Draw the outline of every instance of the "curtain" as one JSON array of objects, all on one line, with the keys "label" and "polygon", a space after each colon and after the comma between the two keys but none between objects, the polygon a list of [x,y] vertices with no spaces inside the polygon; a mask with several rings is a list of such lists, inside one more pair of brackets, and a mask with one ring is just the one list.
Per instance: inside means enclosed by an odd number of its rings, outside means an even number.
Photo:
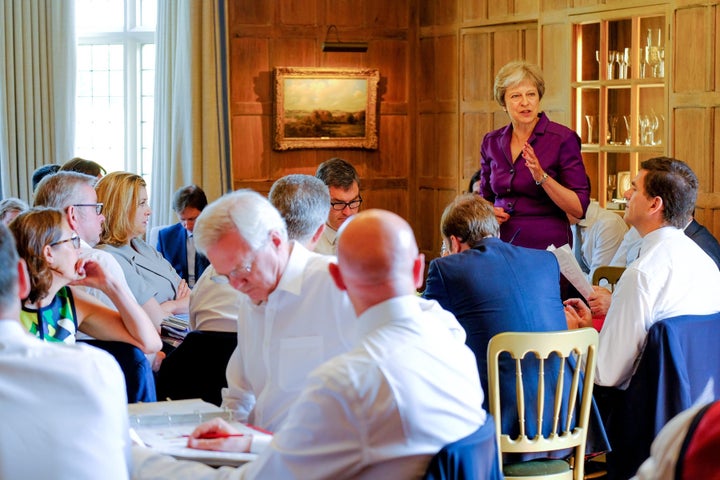
[{"label": "curtain", "polygon": [[16,196],[32,203],[31,176],[36,167],[51,163],[63,163],[72,157],[74,138],[75,65],[74,6],[73,0],[1,0],[0,5],[0,95],[0,192],[3,197]]},{"label": "curtain", "polygon": [[179,0],[172,2],[160,0],[158,4],[158,20],[156,42],[155,122],[151,195],[151,205],[154,213],[151,219],[151,227],[176,222],[171,203],[173,193],[179,187],[193,183],[199,185],[205,192],[210,202],[231,189],[231,180],[229,152],[225,7],[225,0]]}]

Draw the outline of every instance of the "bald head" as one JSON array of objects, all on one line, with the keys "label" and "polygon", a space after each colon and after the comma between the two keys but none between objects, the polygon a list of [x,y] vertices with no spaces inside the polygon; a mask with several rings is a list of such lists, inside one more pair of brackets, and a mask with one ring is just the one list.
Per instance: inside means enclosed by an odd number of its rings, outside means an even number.
[{"label": "bald head", "polygon": [[391,298],[415,293],[415,289],[421,284],[425,258],[419,253],[412,229],[407,222],[396,214],[384,210],[372,209],[357,214],[344,224],[339,233],[337,254],[338,264],[332,266],[331,271],[338,287],[347,291],[358,315],[371,306]]}]

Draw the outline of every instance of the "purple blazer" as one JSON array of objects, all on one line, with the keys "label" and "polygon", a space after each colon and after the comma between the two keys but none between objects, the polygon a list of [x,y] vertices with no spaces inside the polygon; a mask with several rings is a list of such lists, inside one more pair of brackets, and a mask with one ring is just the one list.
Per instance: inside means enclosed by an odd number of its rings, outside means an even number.
[{"label": "purple blazer", "polygon": [[[511,160],[510,146],[513,127],[509,125],[486,134],[481,145],[481,195],[510,214],[510,219],[502,224],[500,229],[501,239],[515,245],[545,250],[551,243],[558,247],[567,243],[572,247],[572,235],[569,222],[564,211],[555,204],[541,187],[536,184],[521,155]],[[580,138],[573,130],[549,120],[545,113],[541,113],[529,140],[544,171],[562,185],[574,191],[578,196],[584,213],[589,205],[590,189],[580,150],[581,144]]]}]

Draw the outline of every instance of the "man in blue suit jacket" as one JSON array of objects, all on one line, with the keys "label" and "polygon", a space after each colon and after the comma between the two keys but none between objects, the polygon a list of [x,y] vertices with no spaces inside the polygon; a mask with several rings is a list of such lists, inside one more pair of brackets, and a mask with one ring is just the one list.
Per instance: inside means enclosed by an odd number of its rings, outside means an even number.
[{"label": "man in blue suit jacket", "polygon": [[179,188],[173,196],[173,208],[178,217],[180,222],[171,226],[161,229],[158,233],[156,249],[170,262],[177,272],[188,284],[192,288],[209,263],[208,259],[203,255],[195,251],[194,245],[193,232],[195,221],[208,202],[205,194],[201,188],[195,185],[191,185]]},{"label": "man in blue suit jacket", "polygon": [[[437,300],[443,308],[453,313],[467,333],[466,343],[475,354],[483,390],[488,392],[487,368],[487,346],[490,339],[496,334],[508,331],[552,331],[567,330],[567,325],[560,293],[560,275],[558,262],[553,254],[546,251],[515,246],[499,239],[499,227],[492,204],[475,194],[465,194],[456,198],[445,210],[440,221],[444,247],[449,255],[435,259],[430,264],[423,297]],[[501,374],[502,431],[517,434],[517,418],[514,375]],[[554,387],[558,365],[546,365],[546,406],[553,405]],[[536,405],[536,385],[532,385],[533,375],[525,375],[526,405]],[[501,371],[514,372],[514,363],[509,357],[501,360]],[[534,419],[526,423],[527,433],[532,436],[537,431]],[[545,426],[551,426],[551,408],[546,408]],[[604,449],[606,441],[601,433],[600,444],[590,447]],[[487,409],[487,395],[482,406]],[[523,362],[536,362],[534,358]]]}]

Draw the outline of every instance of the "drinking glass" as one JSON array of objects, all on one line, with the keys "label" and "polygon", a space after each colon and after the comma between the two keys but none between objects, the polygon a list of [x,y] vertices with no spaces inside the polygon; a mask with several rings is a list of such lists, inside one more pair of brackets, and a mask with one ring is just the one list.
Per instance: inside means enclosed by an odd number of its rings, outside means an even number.
[{"label": "drinking glass", "polygon": [[608,80],[612,80],[614,75],[614,70],[613,66],[616,60],[616,58],[618,54],[618,52],[614,50],[610,50],[608,54],[607,65],[607,78]]},{"label": "drinking glass", "polygon": [[630,115],[623,115],[624,125],[625,123],[626,132],[625,145],[630,145],[631,143],[631,119]]},{"label": "drinking glass", "polygon": [[617,123],[619,118],[618,115],[610,115],[608,118],[608,125],[609,129],[608,136],[608,144],[612,145],[616,144],[617,140]]},{"label": "drinking glass", "polygon": [[607,200],[608,202],[612,202],[614,198],[614,193],[617,187],[617,176],[614,174],[610,174],[609,176],[608,174],[607,191]]},{"label": "drinking glass", "polygon": [[585,115],[585,119],[587,123],[587,143],[590,144],[594,143],[594,131],[593,133],[595,122],[595,116],[591,115]]}]

